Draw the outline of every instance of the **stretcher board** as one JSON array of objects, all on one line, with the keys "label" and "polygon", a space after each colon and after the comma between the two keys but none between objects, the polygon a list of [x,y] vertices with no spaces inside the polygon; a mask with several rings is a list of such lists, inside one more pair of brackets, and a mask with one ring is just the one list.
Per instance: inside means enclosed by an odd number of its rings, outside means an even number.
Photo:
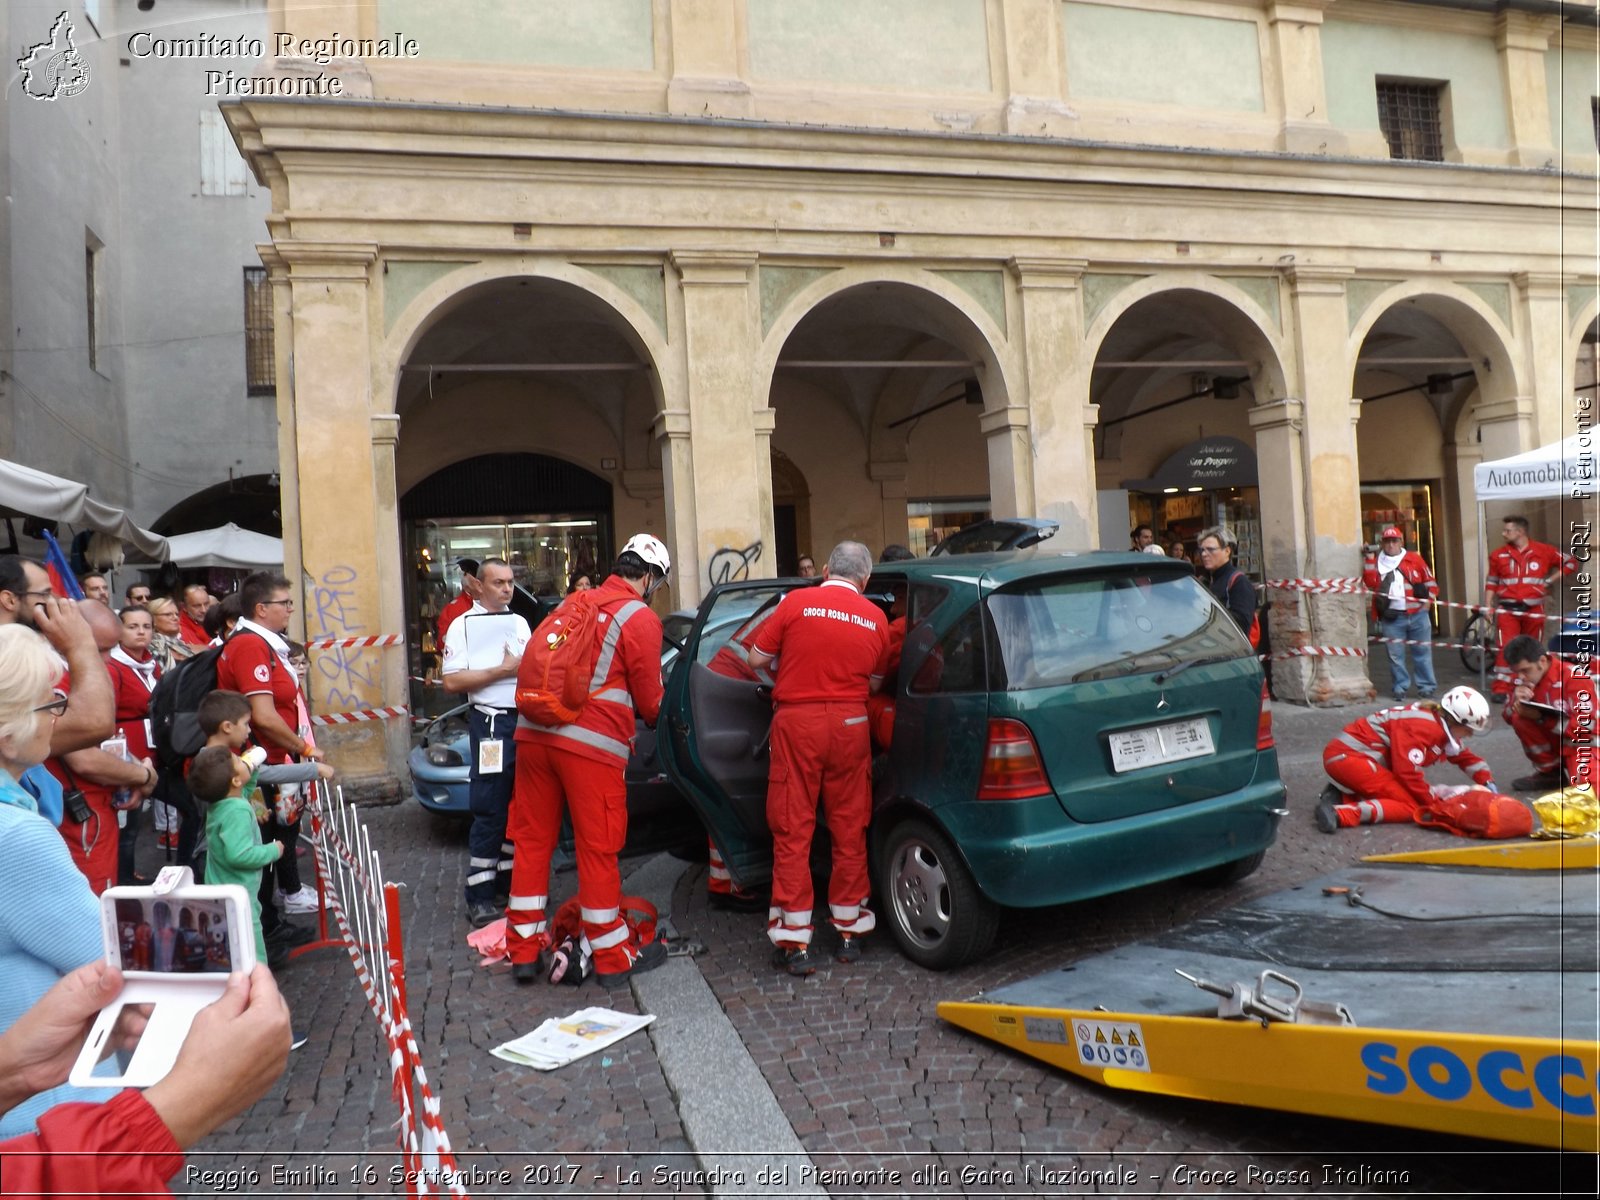
[{"label": "stretcher board", "polygon": [[[938,1011],[946,1021],[1085,1078],[1119,1088],[1576,1150],[1600,1151],[1600,937],[1596,872],[1470,869],[1376,864],[1358,866],[968,1001],[940,1003]],[[1267,967],[1297,980],[1308,1000],[1345,1004],[1358,1024],[1352,1027],[1217,1019],[1216,999],[1175,974],[1176,969],[1218,983],[1251,982]]]},{"label": "stretcher board", "polygon": [[1600,839],[1585,836],[1579,838],[1526,840],[1507,842],[1471,842],[1439,849],[1381,855],[1368,856],[1362,861],[1382,863],[1417,863],[1450,866],[1473,866],[1528,870],[1593,869],[1600,867]]}]

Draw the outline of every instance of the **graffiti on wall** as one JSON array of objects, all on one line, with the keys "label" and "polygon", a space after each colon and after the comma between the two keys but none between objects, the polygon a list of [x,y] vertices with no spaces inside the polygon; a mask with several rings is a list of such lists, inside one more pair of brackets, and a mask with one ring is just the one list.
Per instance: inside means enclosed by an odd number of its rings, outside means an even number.
[{"label": "graffiti on wall", "polygon": [[[379,698],[381,686],[381,651],[366,647],[330,647],[313,651],[314,678],[318,684],[322,711],[335,713],[367,707]],[[369,632],[358,606],[358,573],[353,566],[341,565],[330,568],[314,581],[308,592],[306,627],[308,638],[360,636]]]},{"label": "graffiti on wall", "polygon": [[709,583],[714,587],[721,584],[748,578],[751,565],[760,559],[763,547],[762,542],[758,540],[741,549],[725,547],[718,549],[710,556],[708,569]]}]

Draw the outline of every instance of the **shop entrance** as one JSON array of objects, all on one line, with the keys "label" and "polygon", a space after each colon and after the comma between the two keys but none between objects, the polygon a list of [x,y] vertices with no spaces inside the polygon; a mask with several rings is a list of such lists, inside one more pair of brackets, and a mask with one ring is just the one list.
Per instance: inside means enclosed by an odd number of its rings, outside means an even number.
[{"label": "shop entrance", "polygon": [[1167,458],[1151,478],[1123,481],[1129,497],[1129,529],[1145,523],[1154,529],[1158,543],[1171,554],[1181,553],[1192,560],[1201,530],[1217,524],[1231,529],[1238,541],[1234,561],[1258,586],[1264,582],[1260,512],[1256,459],[1253,449],[1236,438],[1214,437],[1192,442]]},{"label": "shop entrance", "polygon": [[400,501],[410,576],[405,594],[413,712],[432,716],[454,703],[437,685],[442,650],[435,633],[439,611],[462,589],[458,558],[502,558],[510,565],[516,584],[547,605],[565,594],[573,575],[586,573],[597,583],[613,559],[611,487],[607,481],[568,462],[538,454],[482,455],[440,470],[410,489]]}]

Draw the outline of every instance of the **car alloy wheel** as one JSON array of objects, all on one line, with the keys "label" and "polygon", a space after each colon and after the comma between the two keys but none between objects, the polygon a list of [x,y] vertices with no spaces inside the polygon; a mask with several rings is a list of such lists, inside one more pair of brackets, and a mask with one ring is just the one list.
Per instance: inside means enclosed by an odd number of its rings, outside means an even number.
[{"label": "car alloy wheel", "polygon": [[980,893],[968,869],[943,834],[923,820],[912,818],[897,823],[885,839],[880,878],[892,933],[906,956],[919,964],[936,970],[956,967],[983,954],[992,943],[998,924],[998,908]]}]

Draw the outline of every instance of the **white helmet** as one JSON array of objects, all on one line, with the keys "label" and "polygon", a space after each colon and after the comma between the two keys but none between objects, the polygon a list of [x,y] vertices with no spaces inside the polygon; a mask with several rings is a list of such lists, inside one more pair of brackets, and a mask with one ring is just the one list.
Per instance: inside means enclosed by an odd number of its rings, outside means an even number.
[{"label": "white helmet", "polygon": [[630,538],[622,548],[621,554],[633,554],[643,561],[645,565],[656,568],[664,578],[670,574],[671,566],[670,555],[665,545],[657,538],[649,534],[639,533]]},{"label": "white helmet", "polygon": [[1481,733],[1487,728],[1490,714],[1489,706],[1482,695],[1475,689],[1467,686],[1458,686],[1445,693],[1440,702],[1442,710],[1475,733]]}]

